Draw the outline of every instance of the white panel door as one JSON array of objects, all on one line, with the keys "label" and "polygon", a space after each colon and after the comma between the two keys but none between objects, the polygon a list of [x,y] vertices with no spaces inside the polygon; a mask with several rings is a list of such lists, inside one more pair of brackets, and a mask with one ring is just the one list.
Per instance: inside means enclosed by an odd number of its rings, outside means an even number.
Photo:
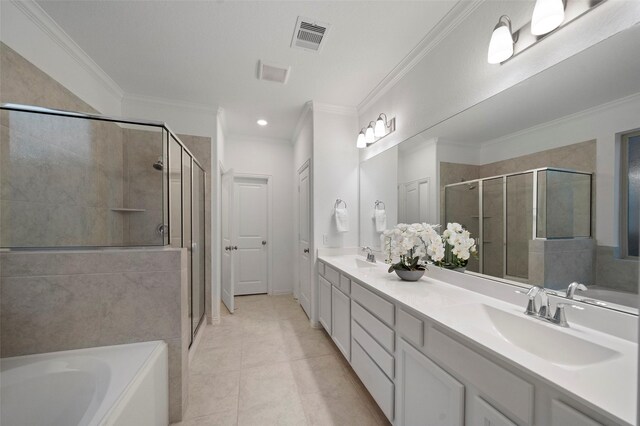
[{"label": "white panel door", "polygon": [[421,223],[427,222],[427,223],[431,222],[429,207],[430,209],[429,196],[429,180],[418,181],[419,207],[419,215],[418,222]]},{"label": "white panel door", "polygon": [[234,285],[235,295],[259,294],[268,292],[268,258],[267,254],[268,216],[268,188],[266,179],[240,178],[236,177],[234,187],[235,204],[234,215],[235,219],[234,260],[235,270],[234,276],[235,280]]},{"label": "white panel door", "polygon": [[462,426],[464,419],[464,386],[459,382],[404,340],[400,339],[398,358],[398,370],[397,385],[399,389],[397,403],[397,420],[399,425]]},{"label": "white panel door", "polygon": [[309,167],[308,165],[299,172],[298,185],[299,193],[299,204],[298,254],[299,276],[299,302],[302,307],[308,316],[311,317],[311,261],[310,248],[311,250],[310,237],[311,233],[310,228],[310,180]]},{"label": "white panel door", "polygon": [[234,313],[234,252],[232,244],[233,236],[233,223],[234,175],[233,170],[230,170],[223,174],[221,182],[221,216],[222,246],[221,251],[222,255],[221,268],[222,277],[221,294],[222,301],[230,312]]},{"label": "white panel door", "polygon": [[406,216],[405,219],[405,223],[411,224],[419,221],[419,216],[420,200],[418,186],[416,182],[405,184],[405,204],[406,202],[405,211]]}]

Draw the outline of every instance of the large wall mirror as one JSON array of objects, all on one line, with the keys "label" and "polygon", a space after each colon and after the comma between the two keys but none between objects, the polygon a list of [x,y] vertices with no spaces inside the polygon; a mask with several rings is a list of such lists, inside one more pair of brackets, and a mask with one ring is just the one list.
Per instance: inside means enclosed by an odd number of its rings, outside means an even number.
[{"label": "large wall mirror", "polygon": [[[478,274],[517,286],[543,286],[562,295],[572,281],[584,283],[588,289],[576,293],[575,299],[631,313],[638,314],[640,184],[640,27],[636,26],[621,32],[548,69],[401,143],[360,162],[360,244],[381,249],[381,231],[400,223],[428,222],[432,224],[461,223],[478,242],[478,257],[471,260],[463,273]],[[402,117],[397,117],[399,127]]]}]

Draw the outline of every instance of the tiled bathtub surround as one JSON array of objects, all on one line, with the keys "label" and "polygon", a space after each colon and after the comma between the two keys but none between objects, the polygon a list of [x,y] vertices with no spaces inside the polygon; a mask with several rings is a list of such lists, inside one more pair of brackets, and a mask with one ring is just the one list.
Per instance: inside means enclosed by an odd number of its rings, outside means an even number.
[{"label": "tiled bathtub surround", "polygon": [[0,353],[2,357],[153,340],[165,340],[169,347],[170,415],[173,420],[181,418],[183,399],[187,396],[189,327],[186,270],[186,252],[182,249],[111,249],[75,252],[0,252],[0,336],[2,343]]}]

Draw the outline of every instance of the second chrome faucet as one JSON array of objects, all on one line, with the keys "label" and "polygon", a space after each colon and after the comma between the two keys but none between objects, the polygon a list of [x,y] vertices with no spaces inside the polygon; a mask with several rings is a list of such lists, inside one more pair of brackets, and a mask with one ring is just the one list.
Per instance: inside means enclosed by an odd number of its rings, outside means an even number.
[{"label": "second chrome faucet", "polygon": [[[576,306],[559,303],[556,305],[556,309],[553,315],[551,316],[549,294],[554,295],[558,295],[556,293],[537,286],[532,286],[527,293],[520,291],[516,291],[519,293],[526,294],[528,298],[527,306],[524,313],[527,315],[555,324],[561,327],[569,327],[566,317],[565,310],[567,306],[574,308],[583,309]],[[536,299],[539,295],[540,299],[540,305],[536,309]]]}]

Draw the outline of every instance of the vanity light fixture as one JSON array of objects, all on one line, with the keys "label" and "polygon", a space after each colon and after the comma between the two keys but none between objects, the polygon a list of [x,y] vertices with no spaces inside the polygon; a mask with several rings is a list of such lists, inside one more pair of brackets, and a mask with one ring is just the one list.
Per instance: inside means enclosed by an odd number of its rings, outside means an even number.
[{"label": "vanity light fixture", "polygon": [[537,0],[533,12],[531,24],[531,33],[534,35],[544,35],[556,29],[561,25],[565,18],[565,8],[563,0]]},{"label": "vanity light fixture", "polygon": [[265,126],[269,123],[267,121],[263,119],[259,119],[258,121],[257,119],[257,124],[260,126]]},{"label": "vanity light fixture", "polygon": [[367,144],[365,138],[365,130],[363,129],[361,129],[360,133],[358,134],[357,141],[357,145],[356,143],[357,148],[366,148]]},{"label": "vanity light fixture", "polygon": [[[390,119],[389,121],[385,113],[381,113],[376,121],[374,130],[374,134],[377,138],[381,138],[394,131],[395,129],[395,118]],[[387,128],[389,130],[387,133]]]},{"label": "vanity light fixture", "polygon": [[381,113],[375,122],[371,121],[366,128],[361,129],[358,135],[356,145],[357,148],[364,148],[376,142],[380,139],[395,131],[396,127],[395,122],[395,118],[388,119],[387,115],[385,113]]},{"label": "vanity light fixture", "polygon": [[375,142],[375,134],[373,124],[375,123],[372,121],[366,129],[365,134],[365,141],[368,145]]},{"label": "vanity light fixture", "polygon": [[510,18],[506,15],[502,15],[494,28],[490,42],[487,57],[488,64],[497,64],[505,61],[513,56],[515,40],[512,31]]}]

